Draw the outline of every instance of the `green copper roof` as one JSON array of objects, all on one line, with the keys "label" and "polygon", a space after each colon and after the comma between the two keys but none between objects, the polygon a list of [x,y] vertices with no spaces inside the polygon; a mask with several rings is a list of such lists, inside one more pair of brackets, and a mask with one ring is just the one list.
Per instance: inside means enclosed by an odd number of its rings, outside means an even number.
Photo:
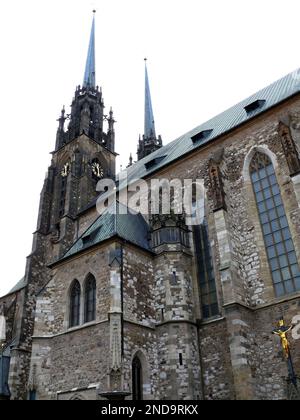
[{"label": "green copper roof", "polygon": [[106,240],[117,236],[144,249],[150,251],[148,239],[149,234],[148,230],[148,226],[141,214],[136,213],[120,214],[126,207],[119,203],[117,203],[118,209],[117,214],[112,214],[109,209],[98,218],[85,233],[81,236],[64,256],[62,260],[98,244]]},{"label": "green copper roof", "polygon": [[17,292],[21,290],[27,286],[27,282],[25,278],[25,277],[23,278],[11,289],[7,295],[9,295]]}]

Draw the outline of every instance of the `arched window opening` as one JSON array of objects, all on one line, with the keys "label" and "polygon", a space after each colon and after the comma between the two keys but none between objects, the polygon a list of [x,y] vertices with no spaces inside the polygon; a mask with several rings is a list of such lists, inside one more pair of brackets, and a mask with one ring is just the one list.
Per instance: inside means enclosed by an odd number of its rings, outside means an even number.
[{"label": "arched window opening", "polygon": [[59,207],[59,217],[61,218],[64,216],[65,212],[66,195],[67,183],[67,178],[65,175],[61,180],[61,189]]},{"label": "arched window opening", "polygon": [[132,399],[135,400],[143,400],[143,378],[142,365],[140,360],[138,356],[135,356],[132,363]]},{"label": "arched window opening", "polygon": [[196,254],[197,258],[198,272],[200,288],[200,296],[203,319],[208,319],[219,315],[219,309],[215,277],[211,247],[208,232],[208,225],[207,218],[204,217],[203,221],[199,226],[195,226],[194,230]]},{"label": "arched window opening", "polygon": [[37,393],[35,389],[31,390],[29,392],[29,399],[30,401],[34,401],[37,400]]},{"label": "arched window opening", "polygon": [[265,153],[256,152],[250,164],[250,173],[264,239],[266,249],[273,280],[276,296],[280,297],[294,292],[300,290],[300,272],[296,254],[287,219],[274,167],[269,157]]},{"label": "arched window opening", "polygon": [[76,280],[73,284],[70,293],[70,327],[75,327],[79,325],[80,323],[80,306],[81,288],[79,282]]},{"label": "arched window opening", "polygon": [[91,322],[95,320],[96,316],[96,281],[94,276],[93,275],[89,275],[86,281],[85,286],[85,323]]},{"label": "arched window opening", "polygon": [[209,235],[208,216],[207,218],[208,207],[206,201],[206,194],[204,190],[201,198],[197,200],[195,196],[193,199],[193,205],[195,221],[197,221],[194,225],[194,239],[197,263],[197,268],[199,284],[200,299],[203,319],[207,319],[215,317],[220,314],[218,300],[212,252]]}]

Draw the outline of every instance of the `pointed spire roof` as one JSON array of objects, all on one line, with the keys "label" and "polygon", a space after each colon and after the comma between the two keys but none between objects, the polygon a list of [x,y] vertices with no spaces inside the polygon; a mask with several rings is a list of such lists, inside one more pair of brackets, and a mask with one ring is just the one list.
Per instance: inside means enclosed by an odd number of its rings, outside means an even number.
[{"label": "pointed spire roof", "polygon": [[156,138],[156,134],[155,127],[154,117],[152,105],[150,89],[148,73],[147,66],[147,59],[145,59],[145,123],[144,134],[146,138]]},{"label": "pointed spire roof", "polygon": [[91,32],[89,45],[87,58],[85,72],[84,76],[83,87],[95,88],[96,86],[95,73],[96,72],[95,67],[95,15],[96,11],[94,9],[93,13],[94,13]]}]

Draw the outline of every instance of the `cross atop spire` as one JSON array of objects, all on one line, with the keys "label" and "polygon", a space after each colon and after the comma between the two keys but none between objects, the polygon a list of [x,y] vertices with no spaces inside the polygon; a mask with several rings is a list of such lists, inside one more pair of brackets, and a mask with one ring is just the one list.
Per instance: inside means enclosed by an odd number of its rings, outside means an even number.
[{"label": "cross atop spire", "polygon": [[147,58],[145,58],[145,123],[144,134],[146,138],[156,138],[156,134],[155,127],[154,117],[152,105],[150,89],[148,73],[147,66]]},{"label": "cross atop spire", "polygon": [[93,15],[94,13],[93,19],[89,45],[87,58],[85,72],[84,76],[83,87],[90,88],[95,88],[96,86],[95,73],[96,75],[95,64],[95,15],[96,11],[94,9],[93,11]]}]

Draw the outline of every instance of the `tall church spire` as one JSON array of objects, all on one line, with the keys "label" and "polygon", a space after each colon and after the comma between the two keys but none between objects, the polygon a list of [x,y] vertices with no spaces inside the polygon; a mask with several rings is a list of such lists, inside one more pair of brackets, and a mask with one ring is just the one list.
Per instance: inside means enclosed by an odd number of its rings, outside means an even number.
[{"label": "tall church spire", "polygon": [[150,89],[148,73],[147,64],[147,59],[145,59],[145,119],[144,134],[142,139],[139,139],[138,150],[137,154],[138,156],[138,160],[140,160],[162,147],[162,140],[160,135],[157,139],[154,118]]},{"label": "tall church spire", "polygon": [[[108,118],[104,113],[104,103],[102,95],[102,90],[96,85],[95,70],[95,10],[94,12],[89,45],[85,71],[84,77],[83,86],[77,86],[71,108],[71,113],[66,115],[64,109],[59,120],[59,125],[57,135],[56,150],[61,148],[78,137],[84,134],[98,143],[114,154],[115,143],[114,118],[112,109]],[[104,121],[108,121],[108,131],[104,132]],[[70,120],[66,131],[64,125],[66,120]]]},{"label": "tall church spire", "polygon": [[90,88],[95,88],[96,86],[95,73],[95,15],[96,11],[94,9],[93,13],[94,13],[91,32],[89,45],[87,58],[85,72],[84,76],[83,87]]},{"label": "tall church spire", "polygon": [[155,126],[153,110],[152,105],[151,95],[149,81],[147,65],[147,59],[145,59],[145,122],[144,135],[149,138],[152,137],[156,138]]}]

